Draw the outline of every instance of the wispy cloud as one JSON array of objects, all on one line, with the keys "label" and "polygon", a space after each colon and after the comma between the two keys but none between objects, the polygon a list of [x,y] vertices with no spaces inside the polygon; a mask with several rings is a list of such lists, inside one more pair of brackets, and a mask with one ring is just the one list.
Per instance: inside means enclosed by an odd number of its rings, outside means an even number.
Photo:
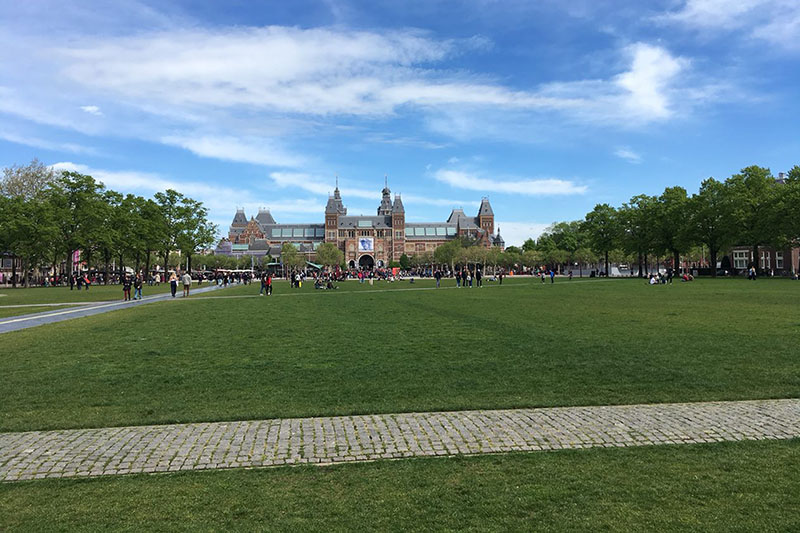
[{"label": "wispy cloud", "polygon": [[616,149],[614,155],[629,162],[634,164],[638,164],[642,162],[642,156],[628,147],[623,146]]},{"label": "wispy cloud", "polygon": [[42,149],[55,151],[76,153],[77,154],[96,154],[97,150],[93,148],[74,143],[67,143],[48,140],[33,136],[21,135],[20,134],[4,130],[0,130],[0,139],[15,143]]},{"label": "wispy cloud", "polygon": [[782,49],[800,51],[800,4],[794,0],[687,0],[677,9],[657,16],[655,20],[665,23],[673,23],[700,30],[738,31],[751,38],[766,41]]},{"label": "wispy cloud", "polygon": [[499,231],[504,241],[506,246],[520,246],[529,238],[537,239],[550,225],[545,223],[496,220],[495,226]]},{"label": "wispy cloud", "polygon": [[176,146],[186,149],[202,157],[270,166],[287,167],[295,167],[302,166],[306,161],[303,157],[292,153],[277,145],[277,141],[267,138],[239,138],[232,136],[165,136],[160,139],[165,144]]},{"label": "wispy cloud", "polygon": [[87,113],[97,116],[102,116],[103,114],[98,106],[91,105],[87,105],[85,106],[80,106],[80,109]]},{"label": "wispy cloud", "polygon": [[439,169],[434,174],[435,179],[456,188],[479,191],[484,194],[498,193],[519,194],[533,196],[564,195],[583,194],[589,189],[585,186],[576,184],[572,181],[552,178],[538,179],[518,178],[506,180],[502,180],[487,178],[463,171],[455,170]]}]

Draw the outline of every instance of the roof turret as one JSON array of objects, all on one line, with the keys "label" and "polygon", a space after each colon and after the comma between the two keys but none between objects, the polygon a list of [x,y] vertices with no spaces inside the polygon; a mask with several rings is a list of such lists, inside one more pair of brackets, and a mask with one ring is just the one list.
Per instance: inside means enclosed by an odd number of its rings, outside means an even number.
[{"label": "roof turret", "polygon": [[404,213],[404,207],[402,202],[401,197],[398,193],[396,196],[395,194],[394,204],[393,202],[392,209],[393,213]]},{"label": "roof turret", "polygon": [[273,225],[277,223],[274,218],[271,214],[269,209],[265,209],[261,209],[260,208],[258,214],[255,219],[258,223],[262,225]]},{"label": "roof turret", "polygon": [[231,226],[247,226],[247,219],[245,214],[244,209],[238,208],[232,222]]},{"label": "roof turret", "polygon": [[488,197],[483,197],[479,209],[478,216],[493,216],[494,214],[491,205],[490,205]]}]

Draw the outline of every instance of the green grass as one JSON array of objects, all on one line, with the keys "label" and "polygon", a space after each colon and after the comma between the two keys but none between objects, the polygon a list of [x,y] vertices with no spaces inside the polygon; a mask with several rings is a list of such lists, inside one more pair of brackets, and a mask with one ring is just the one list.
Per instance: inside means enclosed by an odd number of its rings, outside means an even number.
[{"label": "green grass", "polygon": [[[8,305],[48,303],[85,302],[123,300],[122,285],[91,285],[89,290],[71,290],[67,287],[6,288],[0,289],[0,307]],[[168,292],[170,288],[168,283],[163,283],[158,286],[143,286],[143,296],[146,296]]]},{"label": "green grass", "polygon": [[[236,287],[204,297],[173,300],[1,335],[0,358],[3,392],[0,398],[0,429],[6,431],[318,415],[488,408],[797,397],[800,393],[800,311],[796,303],[800,284],[784,280],[706,280],[651,288],[639,280],[560,281],[552,285],[520,278],[483,289],[397,290],[411,288],[408,283],[370,285],[347,282],[337,291],[316,291],[308,284],[299,292],[278,283],[273,297],[255,297],[259,286]],[[418,289],[430,286],[428,282],[413,285]]]},{"label": "green grass", "polygon": [[19,531],[261,531],[445,530],[502,531],[800,531],[800,440],[775,442],[753,442],[615,449],[600,449],[460,458],[420,459],[321,467],[305,467],[108,477],[77,480],[43,480],[0,485],[0,530]]}]

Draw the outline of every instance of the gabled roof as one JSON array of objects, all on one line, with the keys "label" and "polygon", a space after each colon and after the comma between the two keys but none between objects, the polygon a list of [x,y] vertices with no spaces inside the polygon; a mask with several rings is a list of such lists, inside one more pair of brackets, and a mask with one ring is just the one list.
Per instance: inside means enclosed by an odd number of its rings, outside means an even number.
[{"label": "gabled roof", "polygon": [[247,219],[245,214],[244,209],[237,209],[236,213],[234,217],[231,226],[246,226],[247,222]]},{"label": "gabled roof", "polygon": [[493,216],[494,214],[491,206],[487,197],[484,197],[481,202],[478,213],[478,216]]},{"label": "gabled roof", "polygon": [[398,194],[399,195],[395,195],[394,204],[393,202],[392,208],[392,212],[395,213],[404,213],[404,208],[400,195]]},{"label": "gabled roof", "polygon": [[273,225],[277,223],[268,209],[259,209],[258,215],[256,217],[256,221],[263,225],[269,224]]}]

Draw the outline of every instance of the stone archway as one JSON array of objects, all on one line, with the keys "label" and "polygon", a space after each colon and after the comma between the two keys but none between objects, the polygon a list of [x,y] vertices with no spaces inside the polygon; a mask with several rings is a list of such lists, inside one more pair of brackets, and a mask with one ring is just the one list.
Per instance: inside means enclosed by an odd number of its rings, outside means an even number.
[{"label": "stone archway", "polygon": [[356,262],[354,260],[350,260],[348,264],[349,268],[356,268]]},{"label": "stone archway", "polygon": [[366,254],[359,257],[358,266],[364,269],[371,270],[374,268],[375,263],[374,258],[370,255]]}]

